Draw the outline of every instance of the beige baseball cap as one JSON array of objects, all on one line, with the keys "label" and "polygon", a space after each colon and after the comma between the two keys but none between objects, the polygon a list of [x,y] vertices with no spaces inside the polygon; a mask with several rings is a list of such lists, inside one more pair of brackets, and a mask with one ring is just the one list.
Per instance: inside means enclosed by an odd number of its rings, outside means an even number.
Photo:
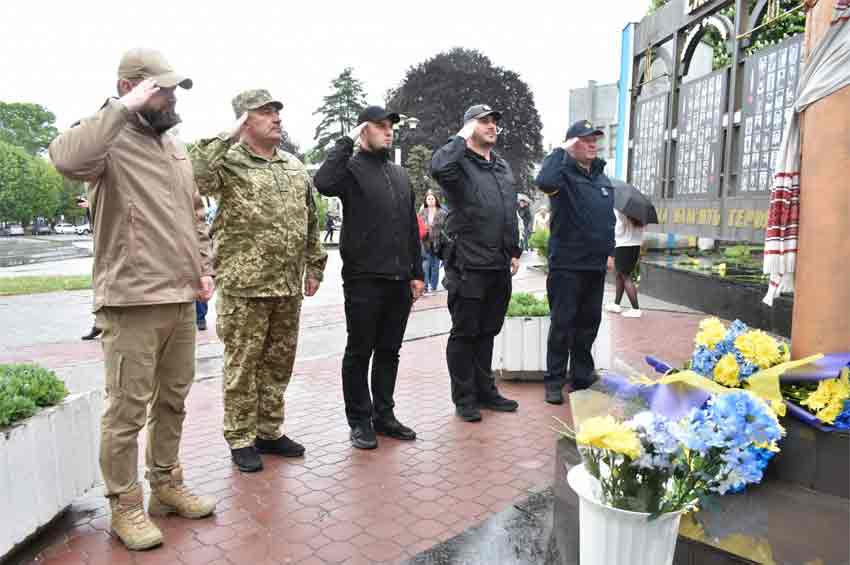
[{"label": "beige baseball cap", "polygon": [[193,85],[192,80],[174,71],[160,52],[149,48],[135,48],[126,52],[121,59],[118,70],[118,79],[135,79],[154,78],[159,86],[166,88],[180,86],[185,89],[191,89]]}]

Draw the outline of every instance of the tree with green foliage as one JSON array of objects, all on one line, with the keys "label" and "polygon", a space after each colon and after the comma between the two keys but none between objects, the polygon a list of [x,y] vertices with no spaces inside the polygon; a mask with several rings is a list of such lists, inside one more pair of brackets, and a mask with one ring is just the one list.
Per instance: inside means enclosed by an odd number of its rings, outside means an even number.
[{"label": "tree with green foliage", "polygon": [[429,170],[433,151],[424,145],[415,145],[410,150],[406,159],[406,166],[410,178],[411,186],[414,192],[416,199],[416,210],[424,203],[425,195],[429,189],[439,194],[440,189],[436,182],[430,177]]},{"label": "tree with green foliage", "polygon": [[389,108],[419,118],[417,129],[405,130],[400,142],[406,160],[411,156],[410,148],[421,144],[433,150],[441,146],[462,127],[462,116],[468,107],[476,103],[485,103],[504,113],[500,125],[503,129],[495,149],[512,167],[520,192],[529,190],[530,168],[543,157],[541,131],[542,125],[531,90],[516,72],[494,65],[488,57],[475,50],[457,48],[439,54],[411,68],[390,100]]},{"label": "tree with green foliage", "polygon": [[312,113],[316,115],[321,115],[321,120],[316,128],[314,138],[317,146],[310,152],[311,156],[318,150],[323,161],[324,153],[328,145],[357,125],[358,116],[366,106],[365,91],[363,83],[354,76],[353,68],[347,67],[343,72],[331,81],[332,92],[323,98],[323,104]]},{"label": "tree with green foliage", "polygon": [[34,103],[7,103],[0,101],[0,140],[13,145],[21,147],[29,154],[36,155],[45,152],[50,142],[59,134],[55,126],[55,115],[42,106]]},{"label": "tree with green foliage", "polygon": [[26,227],[34,217],[52,218],[60,204],[63,182],[61,176],[50,163],[40,157],[28,154],[21,148],[0,141],[0,221],[17,221]]}]

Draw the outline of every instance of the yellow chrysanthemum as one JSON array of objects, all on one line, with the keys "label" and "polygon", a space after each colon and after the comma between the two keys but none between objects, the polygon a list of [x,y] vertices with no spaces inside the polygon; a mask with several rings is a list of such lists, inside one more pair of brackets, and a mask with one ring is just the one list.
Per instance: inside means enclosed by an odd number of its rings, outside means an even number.
[{"label": "yellow chrysanthemum", "polygon": [[621,423],[616,421],[612,416],[590,418],[581,424],[580,429],[576,436],[577,443],[608,450],[625,455],[636,460],[640,454],[640,442],[636,433]]},{"label": "yellow chrysanthemum", "polygon": [[695,338],[696,345],[700,345],[711,348],[724,339],[726,333],[726,329],[722,322],[716,317],[703,319],[700,323],[700,329]]},{"label": "yellow chrysanthemum", "polygon": [[816,416],[820,421],[829,424],[833,424],[836,418],[840,415],[843,410],[844,404],[844,400],[840,400],[835,397],[827,406],[822,409],[817,411]]},{"label": "yellow chrysanthemum", "polygon": [[791,361],[791,354],[790,347],[786,344],[783,343],[779,345],[780,351],[781,363],[786,363]]},{"label": "yellow chrysanthemum", "polygon": [[729,387],[740,387],[739,376],[739,368],[735,354],[730,353],[723,356],[716,365],[713,372],[714,380],[720,384]]},{"label": "yellow chrysanthemum", "polygon": [[802,404],[816,410],[820,410],[825,408],[834,402],[842,402],[850,397],[850,378],[845,370],[839,378],[820,381],[817,389],[801,402]]},{"label": "yellow chrysanthemum", "polygon": [[775,339],[760,330],[751,330],[737,337],[735,341],[735,346],[747,360],[762,369],[767,369],[781,360],[779,345]]}]

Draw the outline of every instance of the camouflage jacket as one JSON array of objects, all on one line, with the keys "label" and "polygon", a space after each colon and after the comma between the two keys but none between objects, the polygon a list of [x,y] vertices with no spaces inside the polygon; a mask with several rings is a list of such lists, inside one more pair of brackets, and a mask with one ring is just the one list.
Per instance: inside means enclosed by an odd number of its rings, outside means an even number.
[{"label": "camouflage jacket", "polygon": [[212,196],[218,201],[218,211],[209,232],[213,239],[217,286],[225,293],[246,297],[296,296],[301,294],[304,274],[321,281],[327,258],[319,239],[319,222],[312,181],[303,164],[295,157],[279,149],[271,160],[257,155],[244,144],[231,142],[223,136],[200,140],[190,152],[196,183],[202,194]]}]

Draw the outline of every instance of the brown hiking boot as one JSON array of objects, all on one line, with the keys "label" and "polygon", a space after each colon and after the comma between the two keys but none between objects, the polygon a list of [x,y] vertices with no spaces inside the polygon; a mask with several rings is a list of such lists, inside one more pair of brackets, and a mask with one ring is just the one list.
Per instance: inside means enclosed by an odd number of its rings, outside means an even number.
[{"label": "brown hiking boot", "polygon": [[151,495],[149,503],[149,513],[153,516],[163,516],[175,513],[185,518],[197,519],[209,516],[215,509],[216,503],[212,498],[193,494],[183,483],[183,477],[182,468],[178,467],[171,471],[170,476],[160,481],[151,481]]},{"label": "brown hiking boot", "polygon": [[125,545],[128,549],[136,551],[148,549],[160,545],[163,539],[162,533],[144,511],[142,488],[137,484],[130,492],[121,495],[109,497],[111,512],[111,530]]}]

